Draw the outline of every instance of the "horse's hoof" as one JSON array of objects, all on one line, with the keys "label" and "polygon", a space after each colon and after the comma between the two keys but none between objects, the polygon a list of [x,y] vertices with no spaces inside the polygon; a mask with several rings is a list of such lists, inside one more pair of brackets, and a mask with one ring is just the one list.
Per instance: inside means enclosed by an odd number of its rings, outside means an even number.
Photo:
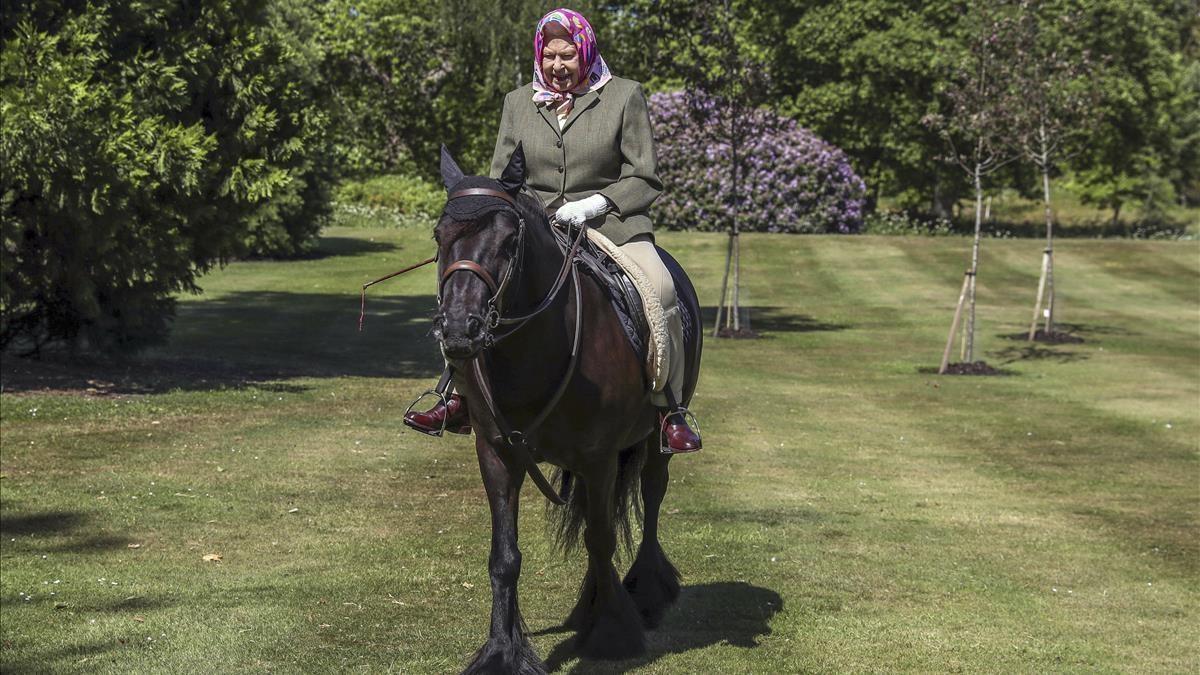
[{"label": "horse's hoof", "polygon": [[490,642],[483,646],[463,672],[464,675],[546,675],[545,666],[529,644],[523,639],[518,643],[499,644]]},{"label": "horse's hoof", "polygon": [[583,657],[594,659],[625,659],[643,655],[646,650],[642,618],[632,600],[626,595],[619,613],[603,613],[595,616],[588,631],[578,637],[576,651]]},{"label": "horse's hoof", "polygon": [[661,621],[667,609],[678,599],[680,592],[679,574],[656,543],[651,549],[644,543],[623,582],[624,587],[628,590],[647,628],[656,628]]}]

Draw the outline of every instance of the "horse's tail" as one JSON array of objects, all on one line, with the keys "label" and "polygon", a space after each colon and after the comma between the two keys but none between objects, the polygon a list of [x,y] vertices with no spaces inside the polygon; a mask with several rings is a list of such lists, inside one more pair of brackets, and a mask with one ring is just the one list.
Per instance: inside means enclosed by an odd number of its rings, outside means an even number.
[{"label": "horse's tail", "polygon": [[[614,522],[619,544],[618,548],[630,553],[633,549],[632,526],[634,521],[641,523],[643,517],[640,493],[640,475],[645,459],[646,443],[638,443],[620,453],[613,497],[615,511]],[[587,508],[587,491],[580,488],[578,476],[565,469],[556,468],[552,476],[552,481],[566,505],[558,507],[548,502],[548,525],[559,548],[565,552],[570,552],[578,546],[580,535],[584,527]]]}]

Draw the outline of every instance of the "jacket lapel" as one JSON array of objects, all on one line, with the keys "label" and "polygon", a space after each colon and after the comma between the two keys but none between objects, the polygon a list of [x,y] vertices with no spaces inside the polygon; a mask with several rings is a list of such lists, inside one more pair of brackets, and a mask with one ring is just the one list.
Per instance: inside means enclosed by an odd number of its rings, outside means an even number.
[{"label": "jacket lapel", "polygon": [[560,131],[556,115],[545,105],[540,105],[536,103],[533,103],[540,115],[549,126],[553,132],[557,137],[561,137],[561,131]]},{"label": "jacket lapel", "polygon": [[600,90],[592,90],[575,99],[572,109],[565,122],[562,129],[562,133],[565,134],[579,116],[585,111],[598,103]]}]

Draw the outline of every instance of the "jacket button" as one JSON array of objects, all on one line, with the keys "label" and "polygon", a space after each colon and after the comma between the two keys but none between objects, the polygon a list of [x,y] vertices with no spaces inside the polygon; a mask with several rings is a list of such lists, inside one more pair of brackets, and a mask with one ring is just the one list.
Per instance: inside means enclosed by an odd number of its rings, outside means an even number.
[{"label": "jacket button", "polygon": [[564,173],[564,168],[563,166],[559,166],[558,169],[557,169],[560,174]]},{"label": "jacket button", "polygon": [[556,142],[556,147],[561,148],[563,144],[561,139],[557,141]]}]

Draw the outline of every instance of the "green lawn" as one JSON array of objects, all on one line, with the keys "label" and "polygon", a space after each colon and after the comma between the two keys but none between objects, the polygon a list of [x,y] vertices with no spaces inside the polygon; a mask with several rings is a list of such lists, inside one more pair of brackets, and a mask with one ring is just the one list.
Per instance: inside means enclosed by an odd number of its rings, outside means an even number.
[{"label": "green lawn", "polygon": [[[1063,240],[1056,249],[1060,320],[1086,342],[1045,347],[1007,338],[1028,328],[1041,256],[1038,240],[985,240],[980,274],[979,353],[1007,377],[939,377],[928,372],[939,360],[968,254],[968,239],[747,235],[743,239],[744,302],[761,341],[709,341],[695,407],[704,429],[706,451],[674,460],[663,528],[664,545],[685,578],[683,595],[638,662],[596,665],[572,659],[556,626],[570,608],[584,569],[581,554],[564,557],[549,547],[538,491],[524,490],[522,604],[538,653],[564,671],[714,672],[889,671],[1090,671],[1197,672],[1200,658],[1200,241]],[[182,299],[172,343],[133,362],[27,364],[5,358],[0,469],[0,668],[7,672],[353,671],[446,672],[460,668],[485,638],[489,613],[486,506],[469,439],[434,440],[406,431],[399,420],[410,399],[433,382],[441,365],[428,332],[434,284],[430,268],[372,289],[364,333],[356,332],[359,284],[432,254],[427,234],[404,229],[330,229],[317,256],[300,262],[239,262],[202,279],[205,295]],[[690,270],[707,305],[719,291],[724,239],[717,235],[664,234],[660,239]]]}]

